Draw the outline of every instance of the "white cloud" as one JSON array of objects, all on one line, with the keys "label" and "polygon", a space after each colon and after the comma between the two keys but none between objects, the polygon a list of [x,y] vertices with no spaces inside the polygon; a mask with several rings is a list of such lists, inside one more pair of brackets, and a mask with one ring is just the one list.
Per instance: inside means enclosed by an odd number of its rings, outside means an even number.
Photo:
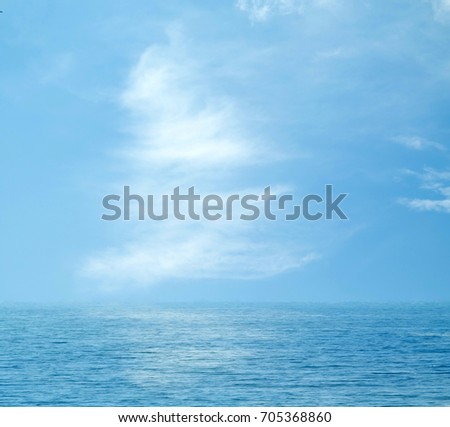
[{"label": "white cloud", "polygon": [[163,226],[155,234],[155,230],[119,249],[111,249],[90,259],[84,270],[92,277],[99,278],[113,288],[124,283],[133,283],[148,285],[168,278],[177,279],[231,278],[252,279],[275,275],[292,268],[298,268],[316,259],[317,255],[313,253],[306,253],[299,256],[280,246],[257,242],[265,240],[260,238],[252,239],[249,234],[232,224],[226,224],[228,227],[217,227],[199,224],[191,225],[176,225],[172,223]]},{"label": "white cloud", "polygon": [[315,55],[314,60],[317,61],[323,61],[332,60],[345,59],[354,57],[357,53],[355,48],[351,48],[340,46],[339,47],[332,49],[320,51]]},{"label": "white cloud", "polygon": [[435,17],[436,20],[442,22],[448,21],[450,18],[450,0],[431,0]]},{"label": "white cloud", "polygon": [[262,22],[268,19],[269,15],[273,12],[274,1],[264,0],[259,1],[257,0],[237,0],[237,6],[240,10],[248,13],[252,21]]},{"label": "white cloud", "polygon": [[403,198],[399,202],[413,209],[421,211],[433,211],[450,213],[450,172],[446,171],[437,171],[430,168],[426,168],[423,173],[415,173],[407,170],[408,174],[416,176],[421,182],[421,189],[430,191],[435,194],[440,196],[440,198],[417,198],[411,199]]},{"label": "white cloud", "polygon": [[442,144],[438,143],[416,136],[399,136],[391,139],[392,141],[413,150],[420,151],[431,148],[441,150],[445,150],[445,148]]},{"label": "white cloud", "polygon": [[406,205],[413,209],[423,211],[436,211],[450,213],[450,199],[441,200],[423,199],[402,199],[401,202]]},{"label": "white cloud", "polygon": [[158,166],[162,167],[181,166],[185,169],[207,170],[211,168],[236,166],[256,162],[262,158],[256,142],[244,137],[237,118],[238,115],[232,102],[226,98],[218,99],[208,99],[201,87],[202,83],[193,68],[181,58],[167,57],[163,49],[155,46],[145,51],[132,71],[127,88],[122,97],[123,103],[136,120],[133,132],[135,139],[132,149],[127,148],[129,155],[149,167]]},{"label": "white cloud", "polygon": [[[153,46],[143,53],[130,74],[126,89],[122,92],[121,101],[130,117],[130,141],[118,151],[119,161],[124,162],[128,182],[121,184],[131,185],[133,192],[141,194],[170,194],[175,186],[185,189],[193,185],[203,194],[237,192],[244,195],[246,190],[236,191],[236,187],[256,164],[276,160],[278,155],[270,146],[247,132],[241,118],[243,114],[229,98],[215,95],[201,66],[184,54],[185,48],[172,38],[172,44],[164,47]],[[318,257],[312,250],[302,249],[286,240],[279,244],[267,225],[241,221],[195,222],[171,220],[154,222],[149,220],[124,224],[128,237],[123,237],[125,244],[101,251],[88,259],[82,272],[113,288],[132,283],[146,285],[167,279],[230,278],[257,278],[274,275],[289,269],[300,267]]]},{"label": "white cloud", "polygon": [[[339,0],[237,0],[236,5],[238,9],[248,14],[252,22],[262,22],[266,21],[271,17],[277,15],[304,14],[308,7],[316,7],[324,9],[330,9],[339,4]],[[441,22],[450,22],[450,0],[427,0],[432,6],[435,20]]]},{"label": "white cloud", "polygon": [[252,22],[263,22],[274,15],[279,15],[300,14],[304,12],[305,8],[310,5],[327,8],[336,4],[338,0],[237,0],[236,6],[242,11],[248,13],[249,16]]}]

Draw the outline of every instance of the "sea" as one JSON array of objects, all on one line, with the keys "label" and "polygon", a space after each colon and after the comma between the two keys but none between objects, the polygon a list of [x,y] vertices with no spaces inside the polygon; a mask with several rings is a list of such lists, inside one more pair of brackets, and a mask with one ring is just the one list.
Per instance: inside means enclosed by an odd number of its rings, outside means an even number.
[{"label": "sea", "polygon": [[296,406],[450,406],[450,304],[225,304],[201,303],[122,306],[48,306],[0,305],[0,406],[139,406]]}]

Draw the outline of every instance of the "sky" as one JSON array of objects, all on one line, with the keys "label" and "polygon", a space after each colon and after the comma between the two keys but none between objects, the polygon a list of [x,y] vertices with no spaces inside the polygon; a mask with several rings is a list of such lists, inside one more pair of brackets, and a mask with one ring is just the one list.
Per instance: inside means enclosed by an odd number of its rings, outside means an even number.
[{"label": "sky", "polygon": [[[450,274],[448,264],[450,241],[450,0],[316,0],[132,1],[0,0],[0,159],[2,204],[0,218],[0,302],[64,302],[177,301],[422,302],[450,300]],[[104,195],[120,193],[126,184],[137,194],[158,196],[194,186],[200,194],[261,194],[268,185],[278,195],[324,194],[326,184],[332,184],[335,192],[348,194],[342,205],[349,220],[292,221],[259,219],[255,221],[102,220]]]}]

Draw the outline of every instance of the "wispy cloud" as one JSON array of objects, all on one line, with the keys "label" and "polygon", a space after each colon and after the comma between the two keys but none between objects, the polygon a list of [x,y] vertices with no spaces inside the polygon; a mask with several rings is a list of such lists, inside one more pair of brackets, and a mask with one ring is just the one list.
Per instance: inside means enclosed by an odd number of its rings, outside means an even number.
[{"label": "wispy cloud", "polygon": [[[170,192],[176,185],[185,188],[194,185],[204,194],[236,191],[237,185],[245,179],[250,169],[261,163],[276,161],[278,154],[266,143],[246,130],[241,118],[244,114],[231,99],[221,95],[213,95],[214,91],[201,65],[186,54],[182,39],[175,34],[168,46],[153,46],[144,51],[130,73],[127,85],[121,96],[121,102],[130,116],[129,125],[130,141],[118,151],[119,160],[125,163],[127,185],[144,194],[159,194]],[[127,223],[128,238],[124,237],[124,245],[103,250],[88,259],[82,272],[112,287],[133,283],[146,285],[167,279],[232,278],[257,278],[274,275],[289,269],[300,267],[318,257],[313,251],[298,248],[286,241],[277,243],[267,225],[238,221],[216,222],[183,222],[171,220],[154,223],[150,221]]]},{"label": "wispy cloud", "polygon": [[189,279],[222,278],[255,279],[275,275],[292,268],[298,268],[316,259],[317,255],[313,252],[297,256],[278,245],[269,245],[239,227],[217,227],[199,224],[177,225],[172,223],[162,225],[162,229],[149,231],[147,235],[130,242],[121,248],[110,249],[90,259],[84,269],[90,276],[101,279],[110,288],[132,283],[147,285],[167,279]]},{"label": "wispy cloud", "polygon": [[[329,9],[334,7],[341,2],[338,0],[237,0],[236,5],[238,9],[248,14],[251,22],[262,22],[266,21],[272,17],[278,15],[304,14],[308,7],[316,7],[324,9]],[[450,22],[450,0],[428,0],[433,10],[435,20],[442,23],[446,23]]]},{"label": "wispy cloud", "polygon": [[42,70],[39,72],[40,76],[40,82],[44,84],[49,84],[60,83],[72,70],[74,66],[75,60],[73,53],[65,53],[56,56],[47,61],[48,62],[41,66]]},{"label": "wispy cloud", "polygon": [[429,149],[445,150],[445,146],[439,143],[432,141],[426,139],[421,137],[415,136],[399,136],[392,138],[393,142],[404,146],[410,149],[418,151]]},{"label": "wispy cloud", "polygon": [[224,97],[220,99],[208,97],[202,86],[201,77],[195,72],[195,65],[188,63],[182,56],[177,59],[173,55],[174,47],[169,55],[162,47],[151,47],[144,52],[131,73],[128,86],[122,97],[123,104],[135,119],[133,133],[134,139],[131,150],[129,146],[126,151],[135,161],[139,161],[141,167],[168,167],[175,166],[188,171],[204,171],[219,167],[233,167],[256,162],[263,157],[256,142],[244,136],[238,119],[238,115],[232,101]]},{"label": "wispy cloud", "polygon": [[413,209],[423,211],[434,211],[450,213],[450,171],[438,171],[430,168],[426,168],[423,173],[417,173],[410,171],[406,171],[411,175],[416,176],[421,182],[421,189],[428,190],[437,195],[441,198],[418,198],[408,199],[406,198],[400,199],[400,204],[401,203]]},{"label": "wispy cloud", "polygon": [[303,13],[306,7],[310,5],[321,7],[329,7],[336,4],[337,0],[238,0],[236,4],[239,10],[248,13],[248,14],[252,22],[264,22],[272,16],[275,15],[280,15],[299,14]]},{"label": "wispy cloud", "polygon": [[403,203],[413,209],[424,211],[434,211],[450,213],[450,199],[441,200],[423,199],[402,199]]},{"label": "wispy cloud", "polygon": [[431,0],[431,2],[433,7],[435,18],[437,21],[444,22],[448,22],[450,19],[450,0]]}]

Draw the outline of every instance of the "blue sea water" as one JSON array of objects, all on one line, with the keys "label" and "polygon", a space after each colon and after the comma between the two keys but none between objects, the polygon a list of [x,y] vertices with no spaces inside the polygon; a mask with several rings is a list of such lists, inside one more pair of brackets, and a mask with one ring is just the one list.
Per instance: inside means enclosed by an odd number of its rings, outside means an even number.
[{"label": "blue sea water", "polygon": [[204,305],[171,305],[128,307],[46,307],[0,306],[0,406],[450,406],[450,304],[386,305],[228,304]]}]

